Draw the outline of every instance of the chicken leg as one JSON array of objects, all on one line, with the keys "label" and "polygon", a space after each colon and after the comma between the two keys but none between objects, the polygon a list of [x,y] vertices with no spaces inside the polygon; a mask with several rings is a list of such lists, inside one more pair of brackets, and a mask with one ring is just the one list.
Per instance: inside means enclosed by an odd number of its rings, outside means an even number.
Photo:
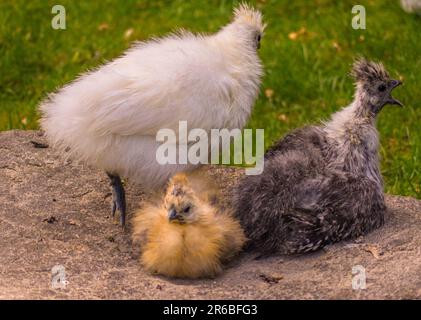
[{"label": "chicken leg", "polygon": [[112,187],[112,215],[114,218],[117,208],[120,212],[120,223],[121,227],[125,228],[126,212],[126,208],[125,191],[120,178],[118,175],[114,175],[107,172],[107,174],[110,179],[110,184]]}]

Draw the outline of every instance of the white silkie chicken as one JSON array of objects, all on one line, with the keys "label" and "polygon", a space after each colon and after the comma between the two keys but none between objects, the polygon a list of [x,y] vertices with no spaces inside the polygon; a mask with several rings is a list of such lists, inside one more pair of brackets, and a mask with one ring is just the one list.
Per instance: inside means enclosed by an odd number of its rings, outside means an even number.
[{"label": "white silkie chicken", "polygon": [[163,128],[171,129],[178,133],[179,121],[187,121],[188,128],[201,128],[208,132],[212,129],[229,128],[243,128],[249,117],[258,92],[263,69],[257,53],[264,28],[261,13],[243,4],[234,10],[234,20],[215,34],[207,36],[194,34],[184,31],[162,38],[139,43],[118,58],[93,71],[86,73],[51,96],[41,104],[41,126],[52,145],[70,156],[107,172],[113,188],[113,202],[112,215],[118,209],[120,213],[120,223],[124,227],[126,208],[124,190],[120,177],[127,177],[132,182],[150,190],[164,185],[169,178],[177,172],[195,168],[194,164],[176,164],[160,165],[156,159],[156,151],[160,144],[156,139],[156,133]]}]

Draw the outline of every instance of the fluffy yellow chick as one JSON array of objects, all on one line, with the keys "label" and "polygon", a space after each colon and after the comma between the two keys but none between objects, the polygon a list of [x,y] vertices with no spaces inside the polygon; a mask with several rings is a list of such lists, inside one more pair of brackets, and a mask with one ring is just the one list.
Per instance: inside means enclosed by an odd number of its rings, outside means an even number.
[{"label": "fluffy yellow chick", "polygon": [[196,179],[187,177],[184,173],[179,173],[170,180],[164,197],[161,201],[147,203],[135,214],[133,226],[133,239],[135,243],[141,242],[142,251],[140,259],[144,267],[151,272],[171,277],[182,278],[193,278],[214,277],[222,271],[222,265],[240,251],[245,241],[244,233],[239,223],[227,212],[222,212],[211,204],[211,198],[215,196],[214,188],[203,190],[203,184],[198,183]]}]

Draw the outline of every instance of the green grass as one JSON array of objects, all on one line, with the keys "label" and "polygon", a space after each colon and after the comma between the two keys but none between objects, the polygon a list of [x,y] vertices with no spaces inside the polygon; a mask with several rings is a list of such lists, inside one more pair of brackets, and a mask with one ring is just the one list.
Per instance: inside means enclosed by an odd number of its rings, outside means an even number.
[{"label": "green grass", "polygon": [[[388,107],[379,115],[378,126],[381,136],[382,169],[388,193],[416,196],[421,199],[420,183],[421,139],[421,18],[403,13],[396,0],[358,1],[367,9],[367,30],[355,30],[351,28],[351,9],[355,1],[253,1],[263,12],[268,25],[260,52],[266,71],[261,92],[248,127],[265,129],[266,147],[291,129],[326,118],[334,111],[352,100],[353,85],[347,74],[353,58],[359,54],[383,61],[394,76],[403,78],[406,84],[394,93],[407,106],[403,109]],[[170,1],[69,1],[27,1],[0,1],[0,130],[38,128],[36,106],[46,94],[72,80],[80,73],[120,54],[135,40],[144,40],[153,35],[159,36],[180,27],[202,32],[213,32],[229,21],[233,4],[231,1],[184,0]],[[59,2],[67,9],[67,30],[53,30],[51,26],[51,7]],[[306,32],[293,41],[287,36],[305,27]],[[133,35],[127,40],[124,35],[129,28],[133,28]]]}]

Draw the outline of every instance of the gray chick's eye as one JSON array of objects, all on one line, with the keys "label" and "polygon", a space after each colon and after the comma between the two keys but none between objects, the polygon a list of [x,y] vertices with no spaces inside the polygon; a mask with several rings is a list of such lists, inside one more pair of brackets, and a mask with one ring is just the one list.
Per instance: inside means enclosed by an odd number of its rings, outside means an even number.
[{"label": "gray chick's eye", "polygon": [[378,91],[383,92],[386,90],[386,86],[382,84],[383,85],[379,85],[378,90]]},{"label": "gray chick's eye", "polygon": [[189,213],[189,212],[191,208],[191,206],[187,206],[183,211],[183,213]]}]

